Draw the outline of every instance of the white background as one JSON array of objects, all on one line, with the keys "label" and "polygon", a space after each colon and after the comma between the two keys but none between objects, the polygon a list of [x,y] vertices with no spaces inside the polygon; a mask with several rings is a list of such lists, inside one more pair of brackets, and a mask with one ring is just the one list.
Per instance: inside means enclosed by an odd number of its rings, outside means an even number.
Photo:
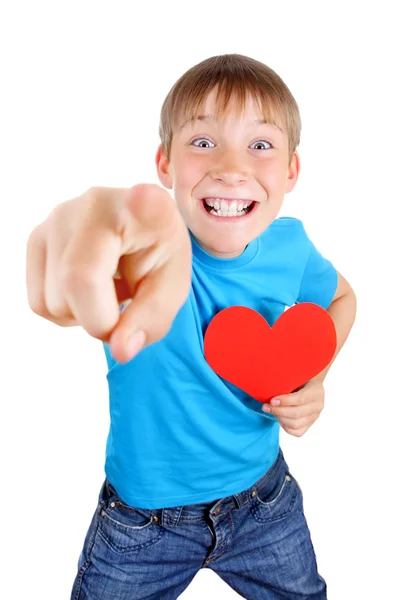
[{"label": "white background", "polygon": [[[317,555],[319,571],[327,580],[330,600],[389,600],[416,597],[418,552],[417,436],[418,390],[416,379],[419,331],[417,314],[418,204],[418,46],[414,2],[227,2],[12,2],[0,12],[1,107],[0,122],[1,257],[3,277],[1,287],[1,479],[2,597],[10,600],[28,598],[57,600],[69,598],[78,558],[104,476],[105,445],[109,422],[105,356],[100,343],[80,329],[62,329],[34,315],[27,305],[25,285],[26,237],[57,203],[75,197],[93,185],[128,187],[139,182],[158,182],[154,164],[160,107],[171,86],[190,67],[211,55],[235,52],[251,56],[273,67],[289,86],[299,105],[302,119],[301,174],[295,190],[286,196],[280,215],[300,217],[316,246],[350,282],[358,297],[357,320],[349,338],[325,380],[326,407],[317,423],[300,439],[282,432],[281,443],[287,461],[304,491],[305,511]],[[231,599],[240,597],[209,569],[200,570],[181,599]]]}]

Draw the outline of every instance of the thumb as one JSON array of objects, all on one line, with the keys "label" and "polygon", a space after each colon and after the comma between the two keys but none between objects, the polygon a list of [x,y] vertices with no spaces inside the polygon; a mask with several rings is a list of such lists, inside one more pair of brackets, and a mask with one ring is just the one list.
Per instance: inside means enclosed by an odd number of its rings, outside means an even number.
[{"label": "thumb", "polygon": [[119,225],[122,244],[121,254],[130,254],[149,247],[168,235],[168,230],[174,227],[177,210],[173,200],[167,191],[158,185],[150,184],[138,184],[127,190],[123,208],[120,215]]}]

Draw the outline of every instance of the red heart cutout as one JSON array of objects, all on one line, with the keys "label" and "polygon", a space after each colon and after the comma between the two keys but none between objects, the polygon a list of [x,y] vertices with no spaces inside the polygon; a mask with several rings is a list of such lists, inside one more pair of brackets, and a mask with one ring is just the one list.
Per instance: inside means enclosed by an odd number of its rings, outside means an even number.
[{"label": "red heart cutout", "polygon": [[219,376],[243,390],[260,402],[269,402],[274,396],[291,393],[314,377],[329,365],[335,353],[337,343],[336,332],[333,320],[326,310],[314,303],[302,303],[293,306],[284,312],[271,328],[264,318],[255,310],[242,306],[234,306],[221,310],[211,321],[206,331],[204,339],[204,354],[208,363]]}]

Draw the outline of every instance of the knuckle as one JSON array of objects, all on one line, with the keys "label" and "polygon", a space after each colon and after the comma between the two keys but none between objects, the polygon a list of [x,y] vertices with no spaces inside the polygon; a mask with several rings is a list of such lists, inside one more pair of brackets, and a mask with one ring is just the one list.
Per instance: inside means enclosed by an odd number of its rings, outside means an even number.
[{"label": "knuckle", "polygon": [[113,196],[105,189],[98,187],[92,187],[79,197],[77,198],[79,206],[84,217],[88,216],[105,214],[110,205],[114,202]]},{"label": "knuckle", "polygon": [[74,199],[81,199],[84,201],[88,200],[90,201],[94,201],[100,198],[101,194],[103,197],[103,187],[102,190],[102,195],[101,192],[101,188],[98,186],[92,186],[86,190],[81,194]]},{"label": "knuckle", "polygon": [[26,243],[27,253],[31,253],[30,252],[34,246],[38,241],[41,234],[41,226],[39,225],[33,229],[28,238]]},{"label": "knuckle", "polygon": [[51,293],[45,297],[45,309],[46,315],[42,315],[49,320],[59,319],[61,317],[66,313],[66,306],[63,300],[60,300],[56,293]]},{"label": "knuckle", "polygon": [[53,208],[50,212],[46,221],[47,224],[54,223],[61,218],[62,213],[66,206],[68,201],[63,201],[65,202],[61,202],[55,206]]},{"label": "knuckle", "polygon": [[37,297],[28,297],[28,305],[32,312],[39,316],[46,318],[48,314],[45,304],[42,299],[43,298]]},{"label": "knuckle", "polygon": [[302,428],[294,427],[296,428],[292,428],[291,433],[296,437],[301,437],[303,434],[304,430]]},{"label": "knuckle", "polygon": [[282,428],[286,429],[285,430],[289,435],[293,435],[295,437],[301,437],[303,434],[305,432],[300,429],[294,427],[288,426]]},{"label": "knuckle", "polygon": [[160,186],[156,184],[140,183],[133,186],[130,190],[135,192],[139,196],[135,196],[143,202],[147,201],[150,198],[154,198],[157,196],[161,196],[165,194],[168,195],[168,193]]},{"label": "knuckle", "polygon": [[63,265],[63,266],[60,272],[59,279],[60,287],[67,293],[74,294],[82,291],[94,289],[98,287],[99,283],[93,269],[87,268],[84,264],[83,266],[75,265]]},{"label": "knuckle", "polygon": [[153,183],[149,184],[145,184],[146,189],[152,193],[166,193],[166,191],[160,185]]},{"label": "knuckle", "polygon": [[150,195],[159,194],[166,194],[167,192],[160,185],[153,183],[147,183],[143,184],[138,184],[133,187],[139,187],[145,194],[149,193]]}]

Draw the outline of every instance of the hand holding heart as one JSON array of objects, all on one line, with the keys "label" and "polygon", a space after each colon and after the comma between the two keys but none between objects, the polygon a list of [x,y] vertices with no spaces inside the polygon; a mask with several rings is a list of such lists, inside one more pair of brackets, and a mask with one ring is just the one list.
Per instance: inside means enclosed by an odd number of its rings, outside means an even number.
[{"label": "hand holding heart", "polygon": [[260,402],[270,402],[277,398],[281,400],[281,408],[276,409],[272,402],[271,409],[286,431],[294,435],[302,435],[316,420],[324,406],[324,391],[323,384],[313,380],[331,361],[336,350],[337,340],[334,322],[326,310],[314,303],[302,303],[292,307],[281,315],[271,328],[264,318],[255,310],[242,306],[234,306],[221,310],[210,322],[204,337],[204,352],[206,360],[217,374],[246,392]]},{"label": "hand holding heart", "polygon": [[306,383],[304,387],[298,391],[287,395],[276,396],[271,400],[270,404],[264,404],[262,410],[272,413],[276,416],[282,428],[289,434],[300,438],[313,424],[318,418],[324,407],[324,400],[325,396],[323,383],[319,381],[314,380]]}]

